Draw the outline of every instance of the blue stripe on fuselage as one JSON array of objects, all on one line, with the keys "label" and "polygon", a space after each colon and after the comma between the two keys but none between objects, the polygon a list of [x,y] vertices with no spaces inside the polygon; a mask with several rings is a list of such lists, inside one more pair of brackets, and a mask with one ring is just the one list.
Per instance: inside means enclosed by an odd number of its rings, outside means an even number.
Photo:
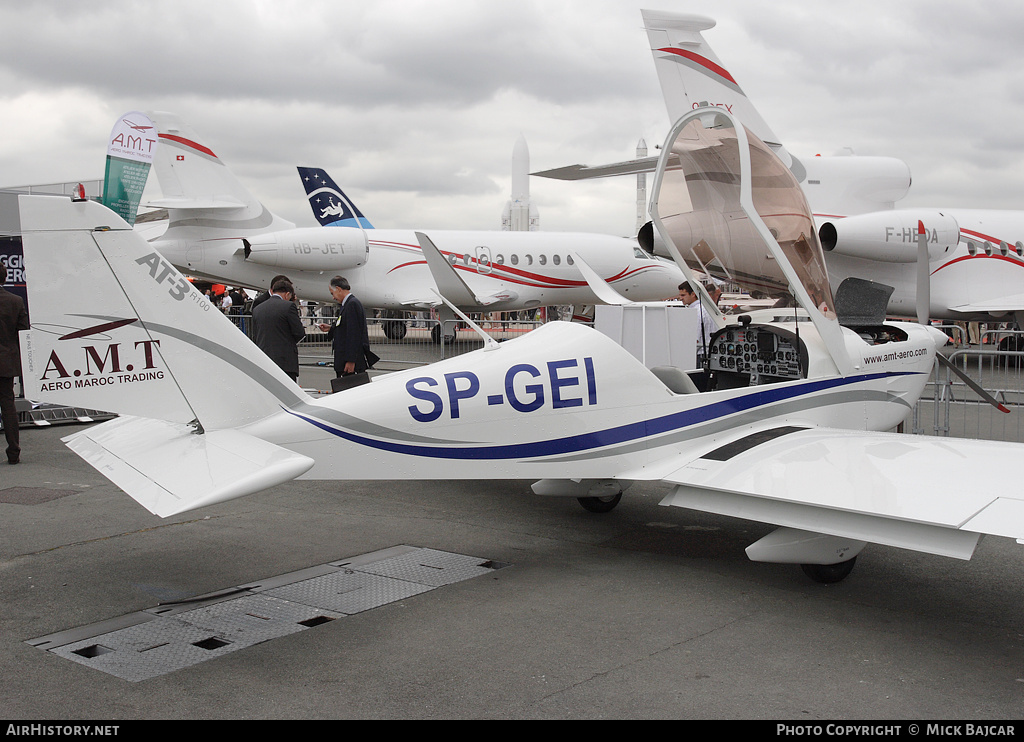
[{"label": "blue stripe on fuselage", "polygon": [[524,459],[583,451],[659,435],[737,413],[838,387],[895,376],[913,375],[917,372],[885,372],[852,377],[828,379],[784,388],[775,387],[660,417],[588,433],[529,443],[456,447],[423,445],[376,440],[335,428],[315,419],[290,410],[286,411],[331,434],[358,444],[394,453],[415,456],[450,459]]}]

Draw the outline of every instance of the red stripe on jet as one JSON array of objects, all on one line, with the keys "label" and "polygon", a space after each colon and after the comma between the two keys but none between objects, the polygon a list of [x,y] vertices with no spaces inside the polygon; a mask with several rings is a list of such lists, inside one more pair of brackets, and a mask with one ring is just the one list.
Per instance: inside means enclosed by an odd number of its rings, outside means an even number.
[{"label": "red stripe on jet", "polygon": [[972,230],[961,228],[960,232],[977,238],[982,239],[998,244],[1002,241],[992,236]]},{"label": "red stripe on jet", "polygon": [[206,147],[186,138],[169,134],[161,133],[157,136],[162,139],[167,139],[189,147],[203,153],[215,158],[217,157],[213,151]]},{"label": "red stripe on jet", "polygon": [[712,72],[726,79],[732,83],[738,85],[735,80],[726,69],[704,57],[692,52],[680,49],[672,48],[660,48],[658,51],[683,57],[695,62]]},{"label": "red stripe on jet", "polygon": [[1015,266],[1022,267],[1021,261],[1006,256],[998,255],[982,255],[968,256],[970,255],[957,258],[945,263],[930,274],[934,275],[941,270],[956,263],[968,260],[979,260],[977,259],[991,260],[995,259],[1005,261]]}]

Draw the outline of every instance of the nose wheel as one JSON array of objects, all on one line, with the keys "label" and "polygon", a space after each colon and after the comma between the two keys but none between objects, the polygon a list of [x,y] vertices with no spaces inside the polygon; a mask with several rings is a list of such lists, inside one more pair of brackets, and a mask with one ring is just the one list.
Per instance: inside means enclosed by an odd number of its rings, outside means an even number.
[{"label": "nose wheel", "polygon": [[608,513],[618,505],[622,497],[622,492],[617,494],[604,497],[585,497],[577,498],[581,506],[590,512],[597,513]]}]

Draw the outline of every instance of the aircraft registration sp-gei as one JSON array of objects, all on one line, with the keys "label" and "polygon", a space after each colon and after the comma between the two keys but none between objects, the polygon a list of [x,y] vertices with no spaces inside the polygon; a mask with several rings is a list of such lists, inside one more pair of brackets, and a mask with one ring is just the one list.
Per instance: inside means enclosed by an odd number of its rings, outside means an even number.
[{"label": "aircraft registration sp-gei", "polygon": [[721,109],[702,109],[679,119],[668,136],[655,178],[651,208],[653,222],[683,267],[697,255],[738,279],[750,273],[788,287],[802,308],[770,309],[725,320],[717,311],[708,355],[714,389],[699,393],[684,368],[649,369],[601,332],[580,324],[553,322],[516,339],[420,368],[383,375],[364,385],[316,399],[307,395],[206,300],[170,263],[114,214],[98,204],[44,196],[19,197],[34,324],[22,337],[26,395],[33,399],[113,411],[123,416],[69,436],[67,445],[151,512],[163,518],[256,492],[293,479],[383,480],[532,479],[535,494],[576,497],[588,509],[610,510],[634,481],[659,481],[673,486],[661,504],[767,522],[779,527],[746,549],[752,560],[800,564],[816,580],[843,579],[868,542],[969,560],[982,534],[1024,539],[1024,497],[1006,465],[1024,452],[1018,443],[929,438],[888,432],[904,419],[921,393],[945,334],[924,324],[881,321],[872,326],[844,327],[838,321],[809,207],[793,175],[768,147]]},{"label": "aircraft registration sp-gei", "polygon": [[[516,311],[551,305],[590,305],[601,302],[575,262],[582,261],[621,295],[635,301],[658,300],[675,295],[684,277],[675,264],[641,250],[635,239],[588,233],[380,229],[366,230],[357,219],[355,226],[298,228],[267,210],[188,126],[171,113],[150,113],[158,129],[159,142],[153,163],[164,197],[148,204],[169,210],[167,231],[151,242],[161,255],[185,274],[237,285],[265,288],[276,274],[288,274],[300,297],[331,302],[327,281],[336,274],[344,275],[366,308],[415,311],[436,309],[443,321],[456,317],[438,295],[465,311]],[[390,329],[405,328],[395,322]]]},{"label": "aircraft registration sp-gei", "polygon": [[[907,195],[911,184],[909,167],[901,160],[885,157],[829,156],[798,159],[788,151],[701,34],[717,25],[709,17],[656,10],[641,10],[670,121],[703,104],[722,107],[738,116],[757,136],[770,145],[799,180],[813,211],[834,291],[850,276],[893,287],[887,310],[894,316],[913,316],[921,309],[932,319],[998,321],[1014,320],[1024,328],[1024,211],[941,208],[896,208],[896,203]],[[641,171],[650,165],[640,160],[599,167],[570,166],[539,174],[549,177],[570,178],[602,177]],[[657,254],[669,254],[649,225],[641,232],[640,243]],[[928,229],[928,259],[919,265],[917,223],[923,222]],[[928,273],[930,297],[923,303],[918,272]]]}]

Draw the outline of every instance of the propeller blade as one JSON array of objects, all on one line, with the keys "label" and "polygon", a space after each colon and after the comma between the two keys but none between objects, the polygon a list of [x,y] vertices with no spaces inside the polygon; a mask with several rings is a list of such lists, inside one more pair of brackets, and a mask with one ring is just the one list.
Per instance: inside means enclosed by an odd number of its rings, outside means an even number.
[{"label": "propeller blade", "polygon": [[999,402],[972,379],[954,363],[940,353],[936,353],[936,358],[939,362],[956,375],[971,389],[991,405],[1003,413],[1010,413],[1009,409]]},{"label": "propeller blade", "polygon": [[928,247],[928,238],[923,222],[919,220],[918,225],[918,246],[916,299],[918,323],[925,325],[929,324],[930,306],[930,281]]}]

